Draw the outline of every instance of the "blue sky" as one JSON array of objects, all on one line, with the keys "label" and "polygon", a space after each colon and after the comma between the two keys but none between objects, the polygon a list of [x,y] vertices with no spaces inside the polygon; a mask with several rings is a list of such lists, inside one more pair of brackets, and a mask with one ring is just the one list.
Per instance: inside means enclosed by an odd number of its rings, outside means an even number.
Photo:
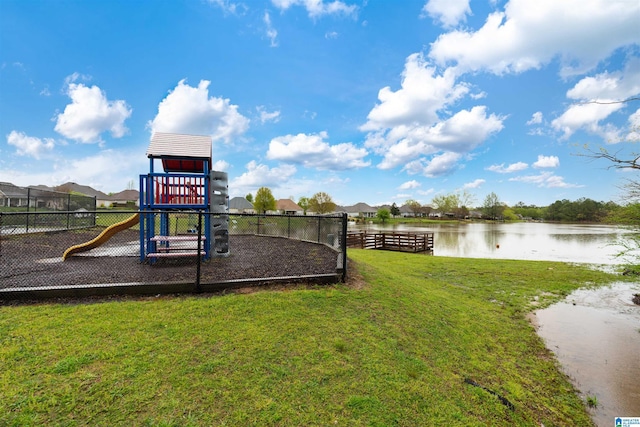
[{"label": "blue sky", "polygon": [[145,154],[152,131],[212,135],[214,168],[228,172],[230,195],[243,196],[266,185],[277,198],[308,196],[323,190],[342,206],[363,201],[373,205],[414,199],[427,204],[436,195],[468,191],[479,206],[492,191],[504,202],[547,205],[559,199],[589,198],[622,202],[620,186],[634,174],[610,169],[610,162],[585,159],[583,145],[629,156],[640,139],[640,101],[610,103],[640,96],[640,0],[416,0],[321,0],[57,1],[1,0],[0,5],[0,180],[20,185],[56,185],[71,181],[107,192],[120,192],[150,169]]}]

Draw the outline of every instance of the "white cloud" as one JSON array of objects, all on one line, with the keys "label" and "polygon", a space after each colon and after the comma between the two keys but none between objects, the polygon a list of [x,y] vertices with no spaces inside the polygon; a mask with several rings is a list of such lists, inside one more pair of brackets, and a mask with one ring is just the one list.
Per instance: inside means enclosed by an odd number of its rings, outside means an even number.
[{"label": "white cloud", "polygon": [[449,28],[456,27],[460,22],[464,22],[466,19],[466,15],[471,14],[471,10],[469,6],[469,0],[429,0],[423,7],[421,17],[425,17],[427,15],[436,20],[440,21],[445,28]]},{"label": "white cloud", "polygon": [[246,5],[242,3],[237,3],[227,0],[208,0],[209,3],[222,9],[225,14],[232,14],[234,15],[244,13],[248,9]]},{"label": "white cloud", "polygon": [[231,165],[227,162],[223,160],[218,160],[212,163],[212,170],[219,171],[228,171],[230,166]]},{"label": "white cloud", "polygon": [[339,35],[338,34],[336,31],[331,31],[326,33],[325,34],[325,39],[337,39]]},{"label": "white cloud", "polygon": [[217,98],[209,95],[208,89],[210,82],[206,80],[201,80],[197,87],[192,87],[186,84],[182,79],[175,88],[160,103],[158,107],[158,115],[148,124],[152,131],[190,134],[211,135],[214,141],[219,140],[229,143],[241,135],[248,129],[250,120],[237,112],[238,106],[230,104],[229,99]]},{"label": "white cloud", "polygon": [[633,59],[627,63],[623,71],[610,73],[606,72],[597,75],[583,78],[572,88],[567,93],[567,97],[578,102],[571,105],[562,115],[551,122],[552,128],[563,133],[562,139],[569,138],[572,134],[581,129],[593,134],[601,136],[605,140],[611,143],[616,143],[624,139],[621,135],[622,131],[611,124],[600,124],[615,112],[624,108],[625,104],[618,101],[640,94],[640,59]]},{"label": "white cloud", "polygon": [[472,93],[469,95],[472,99],[476,100],[484,98],[488,95],[487,94],[485,91],[483,91],[476,93]]},{"label": "white cloud", "polygon": [[259,188],[263,186],[274,188],[279,187],[290,180],[296,172],[295,166],[291,165],[283,165],[278,167],[270,168],[267,165],[259,164],[255,161],[250,161],[246,166],[247,171],[230,182],[230,187],[234,188],[235,192],[245,193]]},{"label": "white cloud", "polygon": [[403,170],[410,174],[422,174],[428,177],[437,177],[446,175],[454,171],[458,162],[462,156],[460,154],[452,152],[447,152],[437,155],[435,155],[430,159],[423,158],[407,163]]},{"label": "white cloud", "polygon": [[533,114],[531,119],[525,123],[528,125],[538,124],[542,123],[543,119],[543,115],[542,112],[538,111]]},{"label": "white cloud", "polygon": [[70,161],[68,165],[64,167],[58,167],[58,170],[64,170],[65,176],[63,181],[71,181],[81,183],[92,186],[97,189],[102,189],[106,183],[120,189],[124,190],[128,182],[132,180],[136,183],[138,182],[139,172],[148,165],[148,160],[141,156],[141,153],[110,150],[104,150],[94,155]]},{"label": "white cloud", "polygon": [[350,5],[338,0],[329,1],[325,2],[324,0],[272,0],[273,5],[283,11],[287,10],[290,6],[301,6],[305,8],[310,18],[314,18],[321,17],[325,15],[332,15],[357,16],[358,7],[354,5]]},{"label": "white cloud", "polygon": [[584,187],[581,185],[571,184],[564,182],[564,178],[560,176],[555,175],[551,172],[544,172],[538,175],[532,175],[510,178],[509,181],[518,182],[522,182],[527,183],[534,184],[538,187],[545,188],[575,188]]},{"label": "white cloud", "polygon": [[270,41],[270,46],[273,47],[277,47],[278,43],[277,39],[278,31],[273,28],[270,16],[271,15],[267,12],[266,11],[263,17],[263,22],[265,23],[266,29],[266,34]]},{"label": "white cloud", "polygon": [[538,159],[532,166],[535,168],[554,168],[559,167],[560,163],[559,158],[556,156],[550,156],[538,155]]},{"label": "white cloud", "polygon": [[571,99],[586,101],[594,100],[607,102],[608,101],[619,101],[640,93],[640,58],[634,58],[626,63],[623,71],[613,72],[604,72],[596,75],[583,78],[572,88],[567,93],[567,97]]},{"label": "white cloud", "polygon": [[445,175],[452,172],[461,156],[460,154],[451,152],[446,152],[440,155],[435,156],[429,161],[428,161],[423,173],[425,176],[432,177],[436,177]]},{"label": "white cloud", "polygon": [[421,195],[426,196],[434,193],[435,192],[434,188],[431,188],[427,190],[418,190],[417,193]]},{"label": "white cloud", "polygon": [[264,106],[259,106],[255,108],[258,111],[261,123],[264,124],[267,122],[272,122],[276,123],[280,120],[280,116],[281,112],[279,111],[268,112]]},{"label": "white cloud", "polygon": [[430,57],[440,64],[455,64],[461,72],[484,70],[497,74],[522,72],[541,67],[557,57],[561,59],[563,67],[561,73],[565,75],[586,72],[618,48],[639,42],[638,24],[640,17],[640,2],[623,0],[510,0],[503,10],[490,14],[482,28],[474,32],[460,30],[441,35],[431,46]]},{"label": "white cloud", "polygon": [[578,104],[570,107],[559,117],[553,120],[551,124],[554,129],[563,133],[562,138],[564,139],[568,138],[579,129],[583,129],[590,133],[600,135],[604,137],[607,129],[600,126],[600,121],[606,119],[609,115],[623,107],[621,104],[610,104],[606,105],[596,104]]},{"label": "white cloud", "polygon": [[528,164],[523,162],[516,162],[505,167],[504,164],[496,165],[489,166],[486,170],[499,173],[511,173],[520,171],[524,170],[528,168]]},{"label": "white cloud", "polygon": [[398,187],[399,190],[403,190],[414,189],[420,187],[421,185],[418,181],[414,180],[410,180],[412,181],[408,181],[402,184]]},{"label": "white cloud", "polygon": [[94,155],[82,158],[70,160],[60,158],[32,170],[0,170],[0,181],[8,181],[21,186],[44,184],[51,186],[59,185],[70,181],[84,184],[105,192],[117,192],[126,189],[129,182],[133,180],[137,185],[140,172],[148,168],[148,160],[144,155],[144,148],[140,147],[139,151],[104,150]]},{"label": "white cloud", "polygon": [[16,147],[18,155],[23,155],[30,156],[36,159],[40,159],[44,153],[49,152],[54,148],[55,144],[53,139],[49,138],[40,138],[27,136],[26,134],[13,130],[7,137],[7,143]]},{"label": "white cloud", "polygon": [[379,133],[368,136],[365,145],[373,149],[384,157],[378,167],[382,169],[390,169],[407,163],[414,159],[440,152],[466,153],[478,146],[492,134],[503,129],[502,118],[492,114],[487,116],[485,106],[477,106],[469,110],[462,110],[446,120],[436,123],[432,126],[403,125],[394,127],[386,133]]},{"label": "white cloud", "polygon": [[467,183],[463,185],[463,189],[474,189],[478,188],[483,185],[486,181],[483,179],[477,179],[472,182],[468,183]]},{"label": "white cloud", "polygon": [[628,120],[629,124],[629,132],[625,140],[632,142],[636,142],[640,141],[640,108],[630,115]]},{"label": "white cloud", "polygon": [[358,148],[351,143],[342,143],[333,146],[324,141],[328,136],[325,131],[318,134],[308,134],[287,135],[275,138],[271,140],[266,158],[299,164],[309,168],[316,168],[322,170],[342,170],[366,167],[371,163],[363,159],[369,153],[363,148]]},{"label": "white cloud", "polygon": [[456,82],[454,73],[447,70],[442,74],[438,76],[436,69],[427,62],[421,54],[417,53],[411,55],[407,58],[402,76],[401,88],[394,92],[388,86],[381,89],[378,95],[379,103],[369,112],[366,123],[360,127],[362,131],[374,131],[415,122],[422,124],[432,124],[438,120],[438,111],[460,99],[470,91],[467,84]]},{"label": "white cloud", "polygon": [[109,101],[103,91],[97,86],[88,87],[81,83],[73,83],[80,75],[74,74],[67,78],[66,94],[71,98],[72,102],[66,106],[63,113],[58,114],[55,127],[55,131],[68,138],[84,143],[100,142],[100,135],[108,130],[114,138],[119,138],[125,135],[128,130],[124,124],[125,120],[131,116],[132,110],[124,100]]},{"label": "white cloud", "polygon": [[[469,93],[469,86],[464,83],[457,83],[453,72],[449,68],[442,73],[438,73],[435,68],[425,61],[421,54],[412,54],[407,58],[402,76],[401,88],[394,92],[388,87],[381,89],[378,96],[380,102],[369,112],[366,123],[361,126],[360,130],[368,132],[364,146],[384,157],[378,167],[382,169],[389,169],[408,164],[404,169],[411,173],[438,170],[437,174],[441,174],[442,164],[451,164],[447,162],[428,160],[425,156],[437,155],[438,158],[444,154],[451,152],[458,154],[467,153],[483,142],[492,134],[501,130],[504,118],[493,114],[488,115],[485,106],[476,106],[468,110],[462,110],[452,114],[449,110],[450,106]],[[444,159],[462,158],[458,155],[447,155]]]}]

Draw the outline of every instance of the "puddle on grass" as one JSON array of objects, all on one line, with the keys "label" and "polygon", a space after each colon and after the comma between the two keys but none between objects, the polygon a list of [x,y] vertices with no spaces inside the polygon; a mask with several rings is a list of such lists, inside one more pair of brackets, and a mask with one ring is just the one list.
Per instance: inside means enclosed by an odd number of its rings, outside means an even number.
[{"label": "puddle on grass", "polygon": [[564,371],[580,391],[584,401],[589,397],[596,397],[598,406],[589,410],[594,421],[599,426],[613,426],[615,417],[640,417],[640,307],[632,302],[633,295],[640,292],[640,283],[617,283],[611,286],[595,289],[581,289],[570,294],[565,301],[553,305],[545,309],[536,311],[533,320],[538,333],[544,340],[548,348],[554,352]]}]

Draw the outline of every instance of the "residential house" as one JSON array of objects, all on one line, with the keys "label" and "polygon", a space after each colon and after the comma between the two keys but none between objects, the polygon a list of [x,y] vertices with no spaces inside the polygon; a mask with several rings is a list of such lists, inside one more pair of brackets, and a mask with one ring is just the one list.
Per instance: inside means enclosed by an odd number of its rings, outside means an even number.
[{"label": "residential house", "polygon": [[229,213],[255,213],[255,211],[252,203],[247,200],[243,197],[235,197],[229,200]]},{"label": "residential house", "polygon": [[276,203],[276,208],[278,212],[287,215],[304,215],[304,210],[300,206],[290,199],[279,199]]},{"label": "residential house", "polygon": [[106,196],[105,198],[97,198],[97,206],[102,207],[114,207],[118,206],[121,207],[132,206],[139,207],[139,202],[140,196],[138,190],[125,190],[118,193]]},{"label": "residential house", "polygon": [[5,182],[0,182],[0,207],[27,207],[29,204],[28,189],[16,186],[13,184]]},{"label": "residential house", "polygon": [[400,207],[399,206],[400,214],[403,218],[411,217],[414,217],[415,215],[414,211],[411,209],[409,205],[405,204]]},{"label": "residential house", "polygon": [[361,202],[351,206],[343,206],[340,210],[347,213],[349,217],[358,218],[375,218],[377,214],[377,209],[372,207],[365,203]]},{"label": "residential house", "polygon": [[108,196],[104,193],[98,190],[93,189],[92,187],[71,182],[66,183],[53,188],[53,190],[60,192],[67,193],[77,193],[89,196],[94,197],[98,200],[102,199],[106,200]]}]

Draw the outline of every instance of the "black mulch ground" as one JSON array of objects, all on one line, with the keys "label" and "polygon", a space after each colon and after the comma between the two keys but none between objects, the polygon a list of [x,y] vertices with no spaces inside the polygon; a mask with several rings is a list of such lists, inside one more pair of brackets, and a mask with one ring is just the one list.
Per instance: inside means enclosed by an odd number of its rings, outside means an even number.
[{"label": "black mulch ground", "polygon": [[[139,256],[132,256],[131,251],[138,249],[139,233],[134,230],[126,230],[115,235],[105,245],[62,262],[62,255],[68,247],[91,240],[100,232],[89,230],[2,237],[0,241],[0,288],[16,287],[65,286],[93,284],[142,282],[147,283],[195,283],[197,268],[196,257],[173,260],[161,259],[154,265],[139,262]],[[325,245],[282,238],[244,235],[230,235],[230,256],[222,258],[214,258],[201,264],[201,283],[205,284],[237,279],[298,276],[336,273],[338,252]]]}]

